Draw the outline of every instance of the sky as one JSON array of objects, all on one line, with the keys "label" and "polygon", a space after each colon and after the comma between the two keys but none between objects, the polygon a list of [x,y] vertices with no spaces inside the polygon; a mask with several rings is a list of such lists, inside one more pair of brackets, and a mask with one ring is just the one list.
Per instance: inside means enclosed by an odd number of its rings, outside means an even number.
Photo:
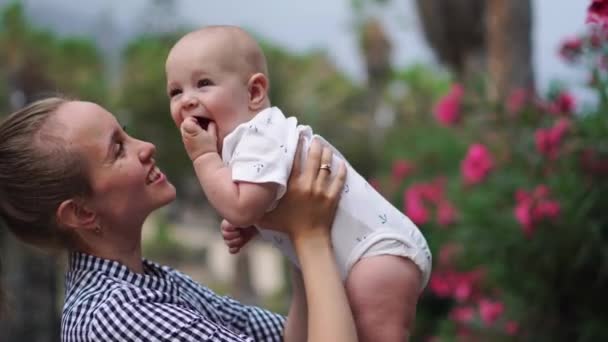
[{"label": "sky", "polygon": [[[103,28],[107,33],[102,43],[113,47],[124,43],[144,27],[149,27],[152,21],[160,27],[169,28],[174,26],[187,25],[194,27],[211,24],[232,24],[242,26],[265,38],[293,51],[302,52],[312,49],[323,49],[337,66],[355,80],[363,80],[363,66],[354,33],[353,13],[350,0],[320,0],[298,1],[267,0],[259,1],[225,0],[220,1],[200,0],[174,0],[175,10],[153,14],[151,3],[165,0],[90,0],[78,2],[71,0],[23,0],[27,11],[39,25],[51,28],[62,34],[86,34]],[[532,0],[534,17],[533,37],[535,70],[538,86],[545,90],[552,79],[556,79],[583,84],[586,77],[582,71],[573,69],[562,62],[557,55],[558,44],[565,38],[583,32],[585,28],[585,12],[590,0]],[[413,63],[436,64],[436,60],[424,41],[415,10],[414,0],[392,1],[392,5],[379,12],[393,44],[393,61],[396,66],[405,66]],[[151,19],[161,17],[162,21]],[[0,0],[1,5],[8,0]]]}]

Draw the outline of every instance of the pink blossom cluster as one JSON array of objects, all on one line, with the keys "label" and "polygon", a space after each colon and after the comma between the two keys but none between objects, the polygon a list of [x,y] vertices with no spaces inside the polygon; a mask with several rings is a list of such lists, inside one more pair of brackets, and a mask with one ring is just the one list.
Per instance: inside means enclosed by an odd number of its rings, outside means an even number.
[{"label": "pink blossom cluster", "polygon": [[[485,325],[489,326],[495,323],[505,311],[505,306],[500,300],[493,300],[486,298],[482,298],[477,302],[477,307],[470,305],[457,306],[450,312],[450,318],[456,322],[461,323],[470,323],[475,317],[478,314],[481,320]],[[517,331],[511,327],[509,333],[513,334]]]},{"label": "pink blossom cluster", "polygon": [[566,91],[561,91],[555,98],[553,101],[543,104],[541,104],[541,108],[552,114],[557,116],[562,115],[570,115],[575,111],[576,107],[576,101],[573,95]]},{"label": "pink blossom cluster", "polygon": [[514,214],[517,220],[521,225],[525,235],[531,237],[538,223],[539,223],[547,219],[554,219],[558,217],[560,213],[560,206],[559,202],[549,197],[550,191],[546,185],[538,185],[533,191],[529,192],[521,189],[517,190],[515,195],[516,205],[514,210]]},{"label": "pink blossom cluster", "polygon": [[460,113],[464,91],[463,85],[457,84],[453,84],[449,92],[440,99],[435,105],[434,112],[435,119],[441,124],[445,126],[454,126],[460,119]]},{"label": "pink blossom cluster", "polygon": [[582,55],[583,49],[583,40],[578,37],[572,37],[574,38],[569,38],[563,41],[559,50],[560,56],[566,61],[572,63],[578,60],[578,58]]},{"label": "pink blossom cluster", "polygon": [[461,171],[465,184],[471,185],[473,184],[477,184],[485,180],[494,167],[493,159],[488,150],[484,145],[477,143],[470,146],[465,157],[461,163]]},{"label": "pink blossom cluster", "polygon": [[415,169],[414,164],[406,160],[398,159],[393,162],[391,176],[393,183],[400,183],[412,173]]},{"label": "pink blossom cluster", "polygon": [[484,270],[479,268],[466,272],[458,272],[453,267],[455,258],[462,250],[462,246],[452,242],[445,244],[440,248],[437,269],[432,273],[428,288],[439,298],[450,298],[455,300],[457,305],[452,308],[449,316],[458,326],[459,335],[463,337],[469,334],[467,325],[479,319],[485,326],[495,326],[500,319],[501,325],[507,335],[515,335],[518,331],[518,324],[513,321],[504,319],[505,306],[502,301],[485,296],[481,290],[481,283],[484,277]]},{"label": "pink blossom cluster", "polygon": [[567,134],[571,126],[570,120],[562,118],[555,123],[555,125],[549,128],[544,128],[538,129],[535,133],[535,140],[537,151],[552,161],[558,157],[563,138]]},{"label": "pink blossom cluster", "polygon": [[483,271],[479,269],[467,272],[458,272],[452,269],[444,270],[439,270],[432,272],[429,284],[429,288],[437,297],[444,298],[452,298],[459,302],[464,302],[470,300],[477,294],[479,284],[483,276]]},{"label": "pink blossom cluster", "polygon": [[436,215],[437,223],[443,226],[449,225],[455,222],[457,217],[457,212],[455,208],[444,195],[445,178],[438,178],[430,183],[419,183],[411,185],[404,193],[404,211],[409,218],[416,224],[420,225],[428,223],[431,219],[431,214],[432,210],[436,210]]},{"label": "pink blossom cluster", "polygon": [[587,23],[597,24],[599,26],[603,28],[608,28],[608,1],[604,0],[592,0],[590,6],[589,4],[587,19]]}]

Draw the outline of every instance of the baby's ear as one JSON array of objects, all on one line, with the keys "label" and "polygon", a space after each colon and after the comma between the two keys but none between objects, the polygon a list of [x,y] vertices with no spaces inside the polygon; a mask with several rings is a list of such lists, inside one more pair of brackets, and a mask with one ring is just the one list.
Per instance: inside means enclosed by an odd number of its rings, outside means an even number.
[{"label": "baby's ear", "polygon": [[256,73],[250,77],[248,84],[249,100],[249,109],[255,111],[265,108],[269,106],[268,92],[269,88],[269,83],[267,77],[262,73]]}]

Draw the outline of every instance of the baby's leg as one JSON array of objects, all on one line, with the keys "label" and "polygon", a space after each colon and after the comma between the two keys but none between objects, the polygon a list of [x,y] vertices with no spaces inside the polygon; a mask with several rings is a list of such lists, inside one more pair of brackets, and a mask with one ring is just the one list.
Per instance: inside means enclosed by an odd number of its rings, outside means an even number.
[{"label": "baby's leg", "polygon": [[414,321],[417,301],[420,293],[421,279],[422,275],[418,267],[409,259],[403,257],[390,255],[377,255],[363,258],[356,263],[351,270],[346,282],[346,289],[357,327],[359,342],[402,342],[408,340]]}]

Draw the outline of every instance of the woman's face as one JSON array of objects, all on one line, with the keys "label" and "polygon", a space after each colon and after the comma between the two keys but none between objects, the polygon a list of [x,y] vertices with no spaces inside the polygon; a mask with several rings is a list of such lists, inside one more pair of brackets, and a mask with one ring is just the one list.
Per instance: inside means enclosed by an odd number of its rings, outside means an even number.
[{"label": "woman's face", "polygon": [[57,112],[55,118],[68,144],[81,153],[86,161],[93,193],[88,203],[99,217],[102,226],[120,227],[127,225],[141,224],[152,211],[165,205],[175,199],[176,193],[174,187],[156,165],[154,157],[155,148],[153,144],[130,137],[119,124],[114,116],[105,109],[94,103],[73,101],[62,105]]}]

